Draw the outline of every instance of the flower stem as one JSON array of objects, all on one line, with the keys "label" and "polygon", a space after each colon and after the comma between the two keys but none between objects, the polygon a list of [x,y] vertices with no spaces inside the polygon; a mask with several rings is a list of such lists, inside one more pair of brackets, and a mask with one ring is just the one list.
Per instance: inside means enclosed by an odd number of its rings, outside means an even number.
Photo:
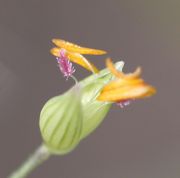
[{"label": "flower stem", "polygon": [[37,148],[33,154],[16,170],[7,178],[25,178],[30,173],[37,167],[50,157],[50,153],[46,147],[47,146],[41,145],[41,146]]},{"label": "flower stem", "polygon": [[75,82],[77,85],[78,81],[75,76],[71,75],[71,77]]}]

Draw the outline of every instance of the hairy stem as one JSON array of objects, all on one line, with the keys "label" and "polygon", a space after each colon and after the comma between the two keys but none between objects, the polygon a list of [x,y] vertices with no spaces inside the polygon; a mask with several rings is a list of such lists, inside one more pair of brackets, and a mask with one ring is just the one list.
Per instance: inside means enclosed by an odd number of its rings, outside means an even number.
[{"label": "hairy stem", "polygon": [[17,169],[7,178],[25,178],[30,173],[37,167],[50,157],[50,153],[47,148],[43,145],[39,146],[41,147],[38,147],[32,155]]}]

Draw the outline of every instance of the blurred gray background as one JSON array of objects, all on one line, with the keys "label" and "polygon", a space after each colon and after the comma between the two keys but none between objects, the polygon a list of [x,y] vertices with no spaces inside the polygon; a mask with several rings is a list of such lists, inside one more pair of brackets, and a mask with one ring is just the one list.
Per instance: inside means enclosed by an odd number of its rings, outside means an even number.
[{"label": "blurred gray background", "polygon": [[[64,39],[84,46],[103,49],[108,51],[108,55],[112,57],[115,61],[124,60],[126,64],[124,69],[126,73],[134,70],[139,64],[143,69],[143,78],[149,83],[155,86],[158,91],[157,95],[149,99],[134,102],[124,110],[114,105],[102,125],[70,154],[62,157],[53,157],[31,174],[28,178],[147,178],[180,178],[180,119],[179,115],[180,85],[180,0],[93,0],[89,1],[83,0],[0,0],[0,141],[0,178],[5,177],[21,163],[41,142],[41,138],[38,127],[39,115],[41,108],[48,99],[63,92],[72,86],[73,80],[65,81],[57,68],[55,58],[49,54],[49,50],[52,46],[51,39],[55,37]],[[88,56],[99,68],[104,68],[104,56],[94,57]],[[77,66],[76,78],[82,79],[90,73]]]}]

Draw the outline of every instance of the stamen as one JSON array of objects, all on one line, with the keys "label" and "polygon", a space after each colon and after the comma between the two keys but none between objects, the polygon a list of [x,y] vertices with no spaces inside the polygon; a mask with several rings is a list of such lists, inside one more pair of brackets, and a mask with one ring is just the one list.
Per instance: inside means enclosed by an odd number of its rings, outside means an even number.
[{"label": "stamen", "polygon": [[59,68],[61,72],[67,80],[69,77],[73,77],[72,76],[75,71],[75,69],[72,64],[69,60],[67,56],[66,55],[66,51],[65,49],[61,49],[59,53],[59,57],[56,57],[56,58],[58,65]]}]

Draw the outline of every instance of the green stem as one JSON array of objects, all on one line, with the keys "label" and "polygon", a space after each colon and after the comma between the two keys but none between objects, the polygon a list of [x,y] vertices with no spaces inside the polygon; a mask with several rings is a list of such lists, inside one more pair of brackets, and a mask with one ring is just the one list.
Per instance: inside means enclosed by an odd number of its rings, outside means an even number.
[{"label": "green stem", "polygon": [[50,157],[50,154],[47,148],[43,145],[41,145],[41,146],[37,148],[37,149],[20,167],[11,174],[8,178],[24,178],[30,173],[37,167],[46,160]]}]

